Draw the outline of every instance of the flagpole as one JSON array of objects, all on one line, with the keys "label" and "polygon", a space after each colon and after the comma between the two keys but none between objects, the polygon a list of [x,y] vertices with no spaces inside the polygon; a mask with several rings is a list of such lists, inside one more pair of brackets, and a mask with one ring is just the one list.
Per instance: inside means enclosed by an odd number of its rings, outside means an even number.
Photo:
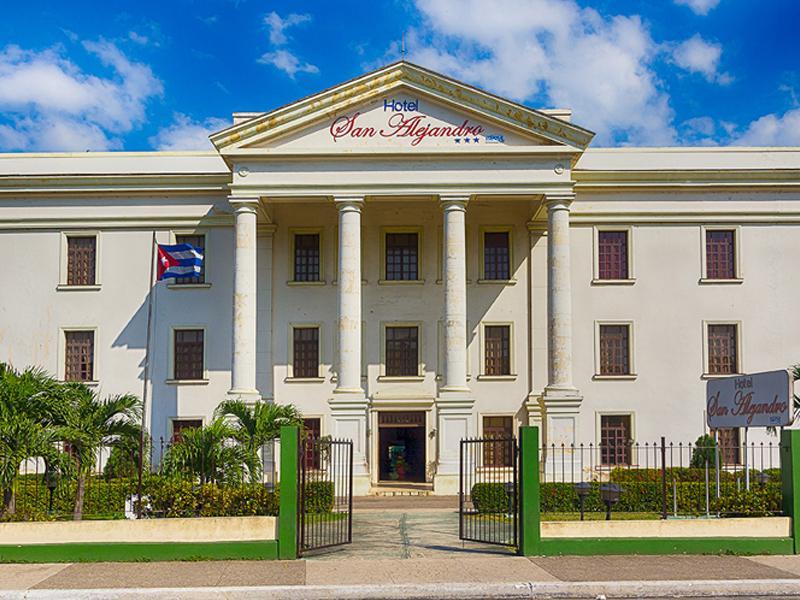
[{"label": "flagpole", "polygon": [[154,280],[156,237],[156,233],[153,229],[151,245],[150,266],[148,298],[147,323],[145,349],[142,402],[142,413],[139,444],[138,487],[137,495],[138,501],[136,512],[137,518],[141,518],[142,508],[142,497],[144,462],[145,443],[147,416],[147,405],[150,359],[149,355],[151,340],[151,330],[153,307],[155,291]]}]

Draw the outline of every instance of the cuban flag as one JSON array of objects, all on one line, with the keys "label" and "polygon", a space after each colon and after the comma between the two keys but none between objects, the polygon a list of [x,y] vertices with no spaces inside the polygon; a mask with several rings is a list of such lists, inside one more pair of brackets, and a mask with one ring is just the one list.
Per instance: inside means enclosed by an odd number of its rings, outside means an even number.
[{"label": "cuban flag", "polygon": [[202,271],[204,256],[204,249],[195,247],[189,244],[163,245],[157,245],[158,261],[158,273],[157,280],[161,280],[169,278],[188,277],[200,275]]}]

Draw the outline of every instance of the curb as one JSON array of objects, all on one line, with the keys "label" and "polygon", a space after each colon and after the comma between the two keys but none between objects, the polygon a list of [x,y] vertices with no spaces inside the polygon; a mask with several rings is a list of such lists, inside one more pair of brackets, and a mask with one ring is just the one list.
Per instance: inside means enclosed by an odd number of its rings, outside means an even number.
[{"label": "curb", "polygon": [[297,586],[171,588],[146,588],[46,590],[8,591],[0,592],[0,600],[64,600],[68,599],[85,600],[142,598],[198,599],[225,598],[232,600],[244,599],[287,600],[374,600],[466,600],[490,598],[513,600],[549,598],[554,599],[596,599],[600,597],[627,598],[663,598],[764,597],[800,596],[800,580],[795,579],[727,581],[711,580],[695,581],[562,582],[417,584],[340,586],[327,585]]}]

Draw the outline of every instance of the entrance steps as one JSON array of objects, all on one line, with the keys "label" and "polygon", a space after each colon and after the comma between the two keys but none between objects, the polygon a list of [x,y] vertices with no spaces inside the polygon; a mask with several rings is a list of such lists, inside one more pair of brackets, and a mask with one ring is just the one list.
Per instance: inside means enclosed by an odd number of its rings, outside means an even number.
[{"label": "entrance steps", "polygon": [[421,496],[433,496],[433,486],[429,484],[394,484],[388,485],[380,484],[369,489],[368,496],[379,497],[383,497],[412,496],[416,497]]}]

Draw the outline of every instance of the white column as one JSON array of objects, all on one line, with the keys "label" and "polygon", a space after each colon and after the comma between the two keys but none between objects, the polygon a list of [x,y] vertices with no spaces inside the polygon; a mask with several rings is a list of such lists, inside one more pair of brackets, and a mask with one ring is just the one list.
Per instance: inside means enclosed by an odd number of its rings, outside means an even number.
[{"label": "white column", "polygon": [[574,194],[546,195],[548,214],[548,373],[548,391],[558,392],[575,390],[572,381],[572,318],[569,213]]},{"label": "white column", "polygon": [[363,394],[361,383],[361,327],[362,317],[361,294],[361,211],[363,204],[363,197],[336,197],[335,201],[339,212],[338,292],[338,323],[339,359],[337,393]]},{"label": "white column", "polygon": [[[574,194],[566,192],[547,194],[545,200],[548,211],[547,245],[548,253],[547,259],[548,339],[548,382],[543,395],[546,424],[543,439],[549,444],[570,446],[584,441],[578,439],[580,409],[582,398],[572,381],[572,318],[569,213]],[[572,455],[573,469],[576,457]]]},{"label": "white column", "polygon": [[442,391],[468,392],[467,379],[467,326],[465,214],[468,196],[441,196],[440,201],[443,212],[443,245],[444,313],[444,325],[445,359]]},{"label": "white column", "polygon": [[361,382],[361,325],[362,321],[361,228],[361,214],[364,198],[359,196],[336,197],[334,199],[339,215],[338,282],[338,311],[337,330],[339,354],[338,361],[337,385],[330,403],[332,435],[337,438],[351,439],[353,443],[354,479],[354,494],[366,494],[371,486],[367,461],[367,424],[368,408],[367,401]]},{"label": "white column", "polygon": [[257,219],[258,199],[250,198],[230,198],[235,213],[234,286],[233,300],[232,377],[232,385],[229,392],[230,396],[252,399],[259,397],[259,393],[256,387],[256,372],[257,360],[256,343],[257,313],[257,296],[256,292],[257,268],[256,252],[257,248]]},{"label": "white column", "polygon": [[467,313],[465,212],[469,197],[464,195],[440,196],[440,203],[443,213],[444,343],[445,347],[442,383],[436,400],[437,414],[437,463],[434,487],[436,494],[458,494],[458,481],[460,440],[475,435],[473,407],[474,402],[467,383]]}]

